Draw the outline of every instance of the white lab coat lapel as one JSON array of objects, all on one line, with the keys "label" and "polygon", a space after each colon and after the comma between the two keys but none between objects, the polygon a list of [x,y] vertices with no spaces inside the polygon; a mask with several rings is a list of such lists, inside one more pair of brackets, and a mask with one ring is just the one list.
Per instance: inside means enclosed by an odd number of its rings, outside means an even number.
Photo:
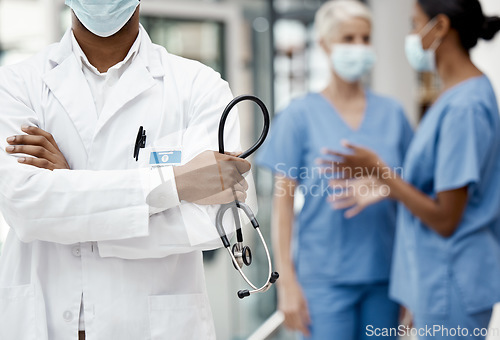
[{"label": "white lab coat lapel", "polygon": [[108,97],[98,120],[98,124],[96,134],[101,130],[110,119],[114,116],[128,103],[156,84],[154,79],[140,58],[136,58],[122,76],[116,85],[112,90],[109,97]]},{"label": "white lab coat lapel", "polygon": [[97,122],[97,114],[95,104],[88,84],[75,56],[72,51],[70,31],[67,31],[61,42],[57,53],[50,59],[57,64],[55,67],[44,75],[43,80],[55,97],[64,108],[74,123],[88,154],[91,146]]},{"label": "white lab coat lapel", "polygon": [[106,123],[112,119],[124,106],[148,90],[156,84],[155,78],[164,76],[164,72],[160,62],[153,49],[153,45],[146,31],[140,26],[142,39],[138,54],[124,73],[112,91],[104,106],[98,121],[98,125],[96,131],[96,135],[104,127]]}]

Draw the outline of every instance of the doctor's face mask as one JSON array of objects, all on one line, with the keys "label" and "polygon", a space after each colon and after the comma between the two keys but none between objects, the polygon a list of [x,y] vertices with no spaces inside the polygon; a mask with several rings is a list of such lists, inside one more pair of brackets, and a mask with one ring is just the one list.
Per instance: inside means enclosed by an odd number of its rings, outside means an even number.
[{"label": "doctor's face mask", "polygon": [[103,37],[108,37],[118,32],[131,18],[140,2],[139,0],[66,0],[65,2],[73,11],[79,20],[89,31],[98,36]]}]

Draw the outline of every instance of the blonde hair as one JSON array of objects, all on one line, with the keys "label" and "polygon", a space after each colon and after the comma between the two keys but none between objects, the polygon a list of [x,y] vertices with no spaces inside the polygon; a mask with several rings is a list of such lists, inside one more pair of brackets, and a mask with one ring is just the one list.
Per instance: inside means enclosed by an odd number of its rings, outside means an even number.
[{"label": "blonde hair", "polygon": [[368,7],[358,0],[331,0],[322,5],[316,14],[315,19],[315,23],[316,37],[319,41],[328,39],[335,33],[339,26],[343,21],[355,18],[359,18],[366,19],[371,25],[372,21],[372,15]]}]

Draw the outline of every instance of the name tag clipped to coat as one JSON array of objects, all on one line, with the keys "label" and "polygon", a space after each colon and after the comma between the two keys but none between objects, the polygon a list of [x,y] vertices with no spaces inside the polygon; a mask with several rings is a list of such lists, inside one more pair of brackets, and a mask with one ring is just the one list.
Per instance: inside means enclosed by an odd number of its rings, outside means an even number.
[{"label": "name tag clipped to coat", "polygon": [[182,164],[182,147],[147,147],[142,150],[138,158],[138,161],[142,168],[149,168],[169,166],[178,166]]},{"label": "name tag clipped to coat", "polygon": [[[182,146],[175,146],[161,147],[157,145],[168,145],[167,140],[179,140],[178,134],[173,134],[165,137],[155,143],[150,147],[146,147],[147,138],[146,131],[143,126],[140,126],[134,148],[134,157],[142,166],[147,167],[177,166],[182,164]],[[143,153],[140,149],[144,149]]]},{"label": "name tag clipped to coat", "polygon": [[149,167],[168,166],[181,165],[181,159],[182,153],[179,147],[178,148],[170,149],[161,151],[153,150],[151,149],[149,153]]}]

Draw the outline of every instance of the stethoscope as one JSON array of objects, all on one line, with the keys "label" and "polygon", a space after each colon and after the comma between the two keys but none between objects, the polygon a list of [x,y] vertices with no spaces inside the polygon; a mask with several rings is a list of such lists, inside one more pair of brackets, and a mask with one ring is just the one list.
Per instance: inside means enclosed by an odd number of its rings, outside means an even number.
[{"label": "stethoscope", "polygon": [[[216,216],[216,227],[223,244],[229,255],[235,268],[246,282],[253,290],[239,290],[237,294],[240,299],[247,297],[255,293],[262,293],[267,291],[277,280],[280,274],[272,271],[272,264],[270,254],[265,240],[260,230],[259,224],[255,216],[249,207],[243,203],[236,200],[234,202],[222,205],[219,210]],[[267,282],[259,288],[250,281],[242,270],[243,265],[250,266],[252,262],[252,253],[250,247],[243,245],[243,234],[241,229],[241,225],[238,213],[238,209],[242,210],[249,219],[252,225],[258,234],[265,251],[268,263],[268,275]],[[264,103],[257,97],[249,95],[243,95],[232,100],[224,110],[220,121],[218,133],[219,153],[224,154],[224,129],[227,118],[232,109],[239,103],[243,101],[254,101],[260,108],[264,118],[264,126],[260,137],[254,145],[238,157],[244,159],[251,155],[262,145],[268,134],[270,125],[270,118],[268,110]],[[232,247],[227,237],[222,223],[224,215],[230,208],[233,214],[236,226],[236,242]]]}]

